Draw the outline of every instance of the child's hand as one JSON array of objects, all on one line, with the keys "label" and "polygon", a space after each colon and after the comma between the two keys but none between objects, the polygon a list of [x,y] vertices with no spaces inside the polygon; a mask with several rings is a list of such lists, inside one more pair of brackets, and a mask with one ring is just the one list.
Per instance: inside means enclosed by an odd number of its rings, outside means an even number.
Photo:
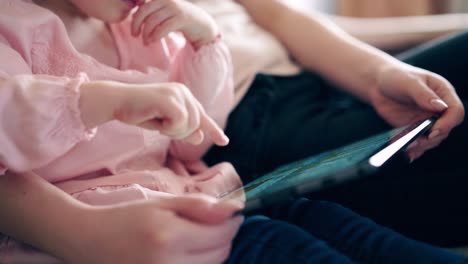
[{"label": "child's hand", "polygon": [[115,119],[125,123],[159,131],[163,134],[175,139],[182,139],[193,144],[201,144],[206,134],[218,145],[227,145],[229,140],[222,130],[206,113],[202,106],[185,85],[177,83],[129,84],[104,81],[106,82],[94,82],[82,85],[80,104],[82,120],[87,128],[93,128],[105,122]]},{"label": "child's hand", "polygon": [[83,217],[85,225],[78,231],[68,251],[63,253],[63,257],[66,263],[78,263],[97,264],[108,263],[171,264],[183,263],[216,264],[222,263],[229,255],[232,241],[242,221],[241,217],[232,218],[233,213],[241,208],[233,204],[219,203],[214,199],[207,196],[175,196],[167,194],[156,200],[130,203],[112,206],[89,209]]},{"label": "child's hand", "polygon": [[132,29],[132,33],[136,36],[141,33],[145,44],[157,41],[171,32],[178,31],[183,32],[186,38],[196,47],[201,46],[214,40],[219,33],[216,25],[213,19],[203,10],[185,0],[152,0],[140,6],[133,16]]}]

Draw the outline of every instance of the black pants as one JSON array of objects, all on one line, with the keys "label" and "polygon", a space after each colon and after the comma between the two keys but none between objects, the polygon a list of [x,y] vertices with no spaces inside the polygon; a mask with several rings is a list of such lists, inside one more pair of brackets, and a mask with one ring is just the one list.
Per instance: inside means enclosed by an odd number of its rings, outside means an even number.
[{"label": "black pants", "polygon": [[[244,181],[248,182],[280,165],[349,143],[390,128],[370,107],[341,92],[314,73],[305,72],[296,76],[280,77],[276,76],[258,75],[244,99],[230,116],[226,131],[232,142],[228,147],[213,147],[204,159],[210,164],[222,161],[232,162]],[[402,159],[394,162],[376,175],[311,194],[309,198],[335,201],[381,224],[392,228],[412,238],[443,246],[455,246],[468,244],[468,153],[467,145],[468,129],[465,121],[437,148],[428,152],[421,158],[410,165]],[[408,63],[437,73],[448,79],[456,88],[466,107],[468,78],[468,32],[423,46],[402,54],[398,57]]]}]

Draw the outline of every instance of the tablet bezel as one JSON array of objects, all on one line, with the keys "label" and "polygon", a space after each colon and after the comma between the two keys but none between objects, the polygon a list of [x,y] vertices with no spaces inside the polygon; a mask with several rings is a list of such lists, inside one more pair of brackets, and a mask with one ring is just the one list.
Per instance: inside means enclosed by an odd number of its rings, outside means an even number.
[{"label": "tablet bezel", "polygon": [[[414,141],[420,136],[428,132],[436,120],[435,116],[402,128],[393,129],[380,134],[389,133],[396,133],[383,146],[377,149],[373,153],[352,165],[324,176],[302,181],[294,186],[287,186],[284,188],[276,188],[263,195],[253,197],[245,202],[245,206],[241,213],[247,213],[253,210],[266,206],[280,202],[290,197],[302,195],[344,182],[374,173],[380,167],[385,164],[390,160],[398,153]],[[221,195],[218,198],[222,200],[233,199],[243,199],[240,195],[243,191],[245,187],[249,187],[249,184],[253,183],[285,167],[302,161],[306,161],[327,153],[370,139],[371,137],[366,138],[336,149],[317,154],[301,160],[288,164],[282,166],[246,185]],[[238,192],[237,196],[233,195]]]}]

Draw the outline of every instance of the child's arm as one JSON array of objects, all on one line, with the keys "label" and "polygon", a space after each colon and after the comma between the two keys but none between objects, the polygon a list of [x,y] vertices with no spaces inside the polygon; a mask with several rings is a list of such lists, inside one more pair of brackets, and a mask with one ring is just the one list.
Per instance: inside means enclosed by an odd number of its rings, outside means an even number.
[{"label": "child's arm", "polygon": [[[189,47],[185,47],[183,51],[178,54],[173,65],[172,80],[184,83],[191,91],[197,99],[202,105],[208,115],[223,129],[225,125],[229,114],[233,107],[234,96],[232,64],[230,54],[228,49],[222,41],[218,40],[216,43],[208,44],[201,48],[195,52]],[[189,161],[195,161],[200,159],[213,144],[213,141],[209,138],[205,138],[201,144],[195,146],[182,141],[173,141],[171,145],[171,154],[182,160]]]},{"label": "child's arm", "polygon": [[[164,45],[172,63],[171,67],[170,80],[185,84],[200,102],[205,110],[222,128],[225,124],[227,116],[232,109],[234,96],[232,80],[232,66],[231,59],[228,49],[221,40],[219,29],[211,16],[200,8],[185,0],[159,0],[157,1],[149,1],[138,8],[133,18],[132,25],[132,31],[135,36],[141,35],[145,43],[159,41]],[[199,160],[213,143],[210,139],[206,139],[199,145],[195,146],[180,142],[173,142],[171,151],[174,156],[183,160]],[[188,43],[181,49],[180,41],[172,37],[164,38],[168,33],[178,31],[183,33]]]},{"label": "child's arm", "polygon": [[[66,152],[79,142],[90,138],[91,134],[80,119],[79,102],[79,86],[85,82],[84,78],[69,79],[46,76],[35,76],[31,74],[10,75],[0,69],[0,164],[15,171],[26,171],[43,166]],[[8,65],[15,64],[11,60]]]},{"label": "child's arm", "polygon": [[0,175],[6,168],[18,172],[27,171],[44,166],[64,154],[81,141],[90,139],[92,129],[106,122],[116,119],[130,124],[158,130],[171,137],[186,140],[193,143],[199,143],[204,133],[218,144],[226,144],[227,140],[221,129],[207,115],[197,101],[184,85],[176,83],[162,83],[142,85],[134,85],[101,81],[89,81],[84,75],[74,78],[39,75],[32,74],[30,67],[19,53],[2,40],[0,35],[0,56],[9,62],[0,66]]},{"label": "child's arm", "polygon": [[[8,76],[0,73],[0,141],[2,146],[0,150],[0,164],[9,169],[18,172],[28,171],[45,165],[64,154],[82,140],[86,140],[86,131],[112,120],[119,120],[129,124],[159,131],[168,136],[197,144],[202,140],[205,135],[221,145],[227,144],[228,140],[222,131],[206,113],[187,88],[181,84],[171,83],[140,85],[130,85],[107,81],[97,82],[80,82],[66,78],[26,75]],[[73,83],[72,87],[66,84]],[[102,98],[107,98],[103,103]]]}]

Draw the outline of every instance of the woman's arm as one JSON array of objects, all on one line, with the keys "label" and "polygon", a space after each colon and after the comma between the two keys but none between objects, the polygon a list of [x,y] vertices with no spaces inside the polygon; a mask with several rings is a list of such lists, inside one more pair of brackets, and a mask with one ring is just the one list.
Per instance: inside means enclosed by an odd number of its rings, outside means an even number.
[{"label": "woman's arm", "polygon": [[0,177],[0,212],[2,216],[0,219],[0,232],[7,235],[46,251],[59,257],[63,257],[63,253],[73,248],[69,243],[76,240],[78,236],[77,232],[84,232],[82,225],[86,223],[86,218],[83,218],[82,212],[87,206],[72,197],[36,175],[32,173],[16,175],[7,174]]},{"label": "woman's arm", "polygon": [[409,156],[413,159],[421,155],[425,151],[438,145],[447,137],[452,129],[463,121],[464,115],[464,108],[453,86],[444,78],[434,73],[406,64],[379,50],[356,39],[347,34],[335,25],[319,15],[308,14],[292,8],[280,0],[265,1],[261,0],[239,0],[246,8],[255,21],[276,36],[287,48],[293,57],[306,68],[316,71],[325,77],[372,105],[382,118],[394,126],[401,126],[435,114],[440,115],[429,136],[418,141],[419,145],[410,151]]},{"label": "woman's arm", "polygon": [[399,63],[398,61],[385,53],[350,36],[337,26],[318,13],[307,13],[289,6],[285,1],[277,0],[268,1],[258,0],[239,0],[249,13],[255,22],[273,34],[286,46],[290,53],[300,64],[309,69],[317,71],[327,78],[366,101],[370,101],[369,94],[369,89],[377,86],[377,71],[389,64]]},{"label": "woman's arm", "polygon": [[227,203],[219,203],[209,196],[178,196],[160,193],[160,197],[153,196],[152,201],[137,201],[107,206],[91,206],[83,204],[34,174],[0,176],[0,232],[45,251],[61,259],[67,264],[138,263],[222,263],[226,257],[226,250],[230,245],[242,221],[241,217],[232,218],[233,213],[241,208],[239,204]]}]

